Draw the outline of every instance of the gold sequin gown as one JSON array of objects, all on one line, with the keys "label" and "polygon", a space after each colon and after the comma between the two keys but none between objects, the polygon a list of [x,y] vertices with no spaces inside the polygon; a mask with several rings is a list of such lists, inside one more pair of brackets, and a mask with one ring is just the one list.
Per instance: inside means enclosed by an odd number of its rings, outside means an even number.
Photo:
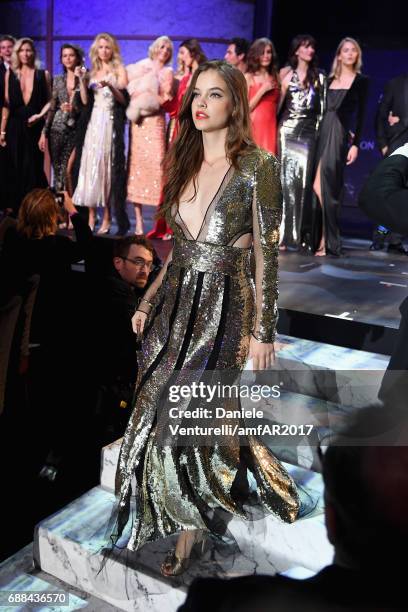
[{"label": "gold sequin gown", "polygon": [[[291,523],[296,519],[300,507],[296,485],[272,453],[256,438],[228,437],[223,444],[187,446],[174,440],[171,446],[161,446],[157,440],[157,424],[160,420],[160,412],[166,409],[163,391],[171,384],[190,384],[211,370],[242,371],[247,360],[251,330],[264,342],[274,342],[277,313],[277,281],[279,226],[281,219],[281,192],[278,163],[273,155],[258,149],[241,158],[241,170],[229,169],[208,209],[197,237],[191,235],[175,207],[167,219],[174,232],[174,245],[171,258],[154,299],[155,311],[147,321],[133,411],[123,439],[116,477],[116,492],[119,496],[118,534],[128,521],[132,480],[136,472],[137,486],[136,514],[127,548],[136,550],[146,543],[183,530],[204,529],[217,533],[216,514],[248,516],[243,506],[233,494],[233,483],[242,467],[250,466],[257,485],[258,499],[263,510]],[[253,235],[253,249],[233,247],[238,238],[249,233]]]}]

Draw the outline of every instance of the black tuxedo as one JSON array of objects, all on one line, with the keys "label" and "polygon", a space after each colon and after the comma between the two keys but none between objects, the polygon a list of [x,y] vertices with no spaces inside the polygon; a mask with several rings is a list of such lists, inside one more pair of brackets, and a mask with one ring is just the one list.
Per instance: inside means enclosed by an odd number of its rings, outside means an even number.
[{"label": "black tuxedo", "polygon": [[[359,205],[370,218],[381,224],[386,224],[393,231],[408,235],[408,158],[403,155],[391,155],[379,164],[364,186],[359,199]],[[393,395],[394,401],[400,401],[400,393],[406,393],[400,385],[405,385],[405,376],[389,373],[393,371],[408,371],[408,297],[400,305],[401,319],[400,326],[392,356],[386,373],[383,380],[380,397],[385,400]]]},{"label": "black tuxedo", "polygon": [[[376,135],[378,147],[381,149],[387,146],[388,148],[387,154],[390,154],[403,144],[408,141],[408,74],[398,76],[387,83],[384,90],[384,94],[378,108],[376,119]],[[389,125],[388,118],[390,111],[395,116],[399,117],[400,121],[391,126]]]},{"label": "black tuxedo", "polygon": [[[0,209],[7,208],[7,192],[5,188],[6,176],[6,152],[4,148],[0,146]],[[4,101],[5,79],[6,69],[2,61],[0,64],[0,117],[1,115],[1,110],[4,105]]]},{"label": "black tuxedo", "polygon": [[364,185],[359,197],[359,205],[369,217],[376,222],[404,235],[408,235],[408,158],[403,155],[393,155],[381,161]]},{"label": "black tuxedo", "polygon": [[381,610],[406,609],[405,581],[398,582],[391,576],[386,577],[385,572],[376,577],[370,572],[353,571],[336,565],[330,565],[311,578],[304,580],[296,580],[281,576],[248,576],[226,580],[216,578],[196,579],[190,586],[186,601],[177,612],[320,612],[347,610]]},{"label": "black tuxedo", "polygon": [[4,106],[4,92],[5,86],[4,88],[5,80],[6,68],[3,62],[1,62],[0,65],[0,107]]},{"label": "black tuxedo", "polygon": [[[389,147],[385,155],[389,155],[408,141],[408,73],[397,77],[388,82],[385,87],[383,96],[378,107],[375,124],[377,144],[381,150],[385,147]],[[387,235],[390,244],[397,244],[401,243],[402,237],[400,233],[392,232]],[[385,237],[378,227],[373,237],[375,242],[383,242]],[[391,126],[388,121],[390,111],[395,116],[399,117],[399,121]],[[384,225],[388,228],[390,224],[386,223]]]}]

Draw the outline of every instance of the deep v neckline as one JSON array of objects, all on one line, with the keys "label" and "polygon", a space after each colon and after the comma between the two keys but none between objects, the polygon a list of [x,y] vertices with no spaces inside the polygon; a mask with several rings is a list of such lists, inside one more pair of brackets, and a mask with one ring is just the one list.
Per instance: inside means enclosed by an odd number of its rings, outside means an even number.
[{"label": "deep v neckline", "polygon": [[[178,216],[187,232],[191,237],[194,242],[197,242],[199,238],[206,220],[209,211],[214,203],[218,197],[220,195],[220,199],[230,183],[233,179],[235,172],[235,168],[231,165],[228,169],[224,175],[216,192],[207,207],[204,215],[198,232],[195,238],[180,213],[178,204],[176,212],[174,219],[176,220]],[[233,171],[230,179],[225,186],[223,193],[219,195],[225,183],[228,176],[231,171]],[[186,233],[183,231],[184,235]]]},{"label": "deep v neckline", "polygon": [[26,101],[25,103],[23,92],[21,88],[21,83],[19,79],[18,82],[18,83],[20,91],[23,104],[26,108],[28,107],[32,99],[34,92],[35,85],[36,79],[36,69],[34,69],[33,80],[32,84],[32,88],[30,96],[26,104]]}]

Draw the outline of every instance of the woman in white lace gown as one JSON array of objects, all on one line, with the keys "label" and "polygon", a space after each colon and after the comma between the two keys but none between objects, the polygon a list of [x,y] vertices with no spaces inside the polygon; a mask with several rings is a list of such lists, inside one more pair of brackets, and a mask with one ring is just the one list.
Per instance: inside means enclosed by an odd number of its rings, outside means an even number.
[{"label": "woman in white lace gown", "polygon": [[[82,148],[78,152],[77,157],[80,158],[78,180],[73,200],[76,205],[89,207],[89,226],[94,230],[97,207],[103,207],[103,220],[99,233],[105,234],[110,231],[112,202],[115,206],[119,230],[127,228],[124,198],[117,193],[125,190],[119,186],[125,179],[123,132],[125,119],[124,113],[128,102],[126,91],[127,77],[125,69],[121,61],[117,42],[111,35],[104,33],[97,36],[91,47],[90,54],[92,65],[88,90],[88,110],[90,114],[88,120]],[[118,112],[122,119],[117,120]],[[123,200],[121,208],[119,202]]]}]

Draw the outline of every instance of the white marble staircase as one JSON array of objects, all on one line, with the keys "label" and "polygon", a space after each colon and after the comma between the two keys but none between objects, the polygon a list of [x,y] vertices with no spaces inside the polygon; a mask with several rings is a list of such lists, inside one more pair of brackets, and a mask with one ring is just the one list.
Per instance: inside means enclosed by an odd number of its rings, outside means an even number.
[{"label": "white marble staircase", "polygon": [[[304,567],[303,572],[315,572],[331,561],[332,548],[327,539],[322,508],[322,483],[320,474],[308,468],[316,467],[316,458],[308,445],[274,449],[296,481],[316,503],[315,510],[291,525],[281,523],[272,517],[250,523],[235,519],[230,522],[229,528],[239,546],[238,552],[227,546],[213,546],[182,576],[176,579],[164,579],[159,572],[159,566],[167,550],[172,547],[174,538],[146,545],[137,553],[131,553],[124,547],[110,558],[102,570],[103,550],[107,543],[107,523],[114,505],[113,484],[120,443],[116,442],[102,449],[100,484],[37,526],[34,544],[35,569],[26,566],[32,551],[24,551],[25,566],[9,559],[0,566],[0,589],[9,589],[11,585],[29,584],[27,590],[48,590],[58,587],[71,594],[70,607],[60,607],[61,611],[79,609],[98,610],[175,611],[184,600],[187,586],[196,575],[234,576],[251,573],[293,572],[296,567]],[[344,409],[336,403],[322,399],[322,391],[313,374],[315,370],[327,371],[335,380],[344,398],[350,397],[350,382],[343,383],[338,371],[377,370],[374,386],[378,386],[389,359],[382,356],[281,336],[279,340],[285,344],[279,353],[277,368],[287,374],[281,404],[267,406],[265,418],[301,422],[313,418],[319,438],[335,422],[344,415]],[[313,373],[299,386],[299,379],[291,374],[295,369]],[[119,545],[123,545],[126,539],[125,533]],[[362,405],[369,398],[360,397]]]}]

